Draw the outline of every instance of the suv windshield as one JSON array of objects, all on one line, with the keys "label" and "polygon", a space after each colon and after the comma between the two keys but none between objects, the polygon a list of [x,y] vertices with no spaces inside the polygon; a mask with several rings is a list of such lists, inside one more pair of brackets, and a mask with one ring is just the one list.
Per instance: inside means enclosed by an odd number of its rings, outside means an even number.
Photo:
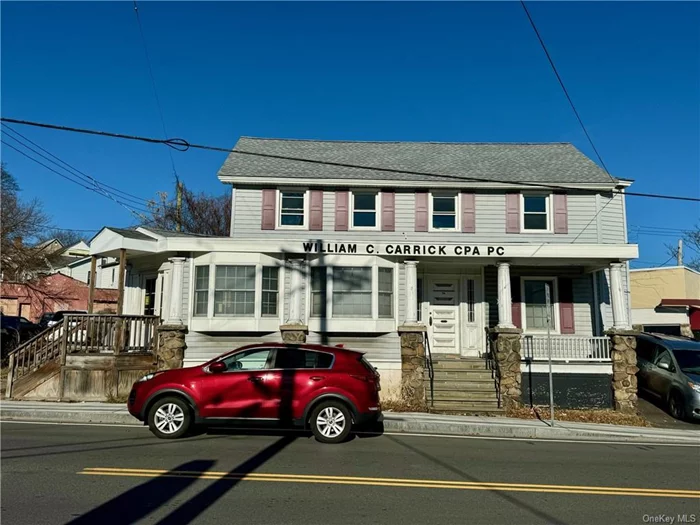
[{"label": "suv windshield", "polygon": [[700,373],[700,351],[690,350],[674,350],[673,352],[677,362],[681,370],[686,373]]}]

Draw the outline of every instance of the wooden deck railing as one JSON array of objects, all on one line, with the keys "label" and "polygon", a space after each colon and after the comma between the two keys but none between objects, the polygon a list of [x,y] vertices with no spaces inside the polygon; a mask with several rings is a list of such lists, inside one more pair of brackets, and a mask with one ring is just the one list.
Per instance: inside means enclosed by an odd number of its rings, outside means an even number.
[{"label": "wooden deck railing", "polygon": [[126,353],[135,354],[155,354],[158,346],[158,338],[157,329],[160,323],[159,317],[153,316],[85,314],[73,314],[65,316],[62,322],[45,330],[21,345],[9,354],[7,385],[7,397],[12,393],[12,384],[48,363],[56,361],[59,365],[65,364],[66,355],[110,354],[115,355]]}]

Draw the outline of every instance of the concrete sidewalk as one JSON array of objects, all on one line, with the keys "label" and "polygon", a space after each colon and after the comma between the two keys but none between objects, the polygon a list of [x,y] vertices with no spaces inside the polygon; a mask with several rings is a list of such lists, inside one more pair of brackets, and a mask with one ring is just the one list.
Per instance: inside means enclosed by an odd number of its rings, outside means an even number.
[{"label": "concrete sidewalk", "polygon": [[[507,438],[542,439],[568,439],[618,442],[671,443],[700,444],[700,428],[686,430],[653,428],[570,422],[555,422],[554,428],[550,427],[548,422],[500,417],[453,416],[419,413],[400,413],[384,412],[384,430],[394,432]],[[95,402],[71,403],[16,401],[1,401],[0,414],[3,421],[27,421],[67,423],[114,424],[137,426],[143,425],[130,415],[124,405]]]}]

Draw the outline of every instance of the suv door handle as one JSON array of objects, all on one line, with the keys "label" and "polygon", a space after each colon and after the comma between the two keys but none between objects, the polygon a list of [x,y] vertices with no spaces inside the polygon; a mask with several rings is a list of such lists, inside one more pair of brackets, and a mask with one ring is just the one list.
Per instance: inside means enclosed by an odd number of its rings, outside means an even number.
[{"label": "suv door handle", "polygon": [[253,382],[261,382],[265,379],[263,377],[257,376],[252,376],[248,378],[248,381]]},{"label": "suv door handle", "polygon": [[312,376],[311,375],[310,380],[315,381],[319,381],[325,379],[323,376]]}]

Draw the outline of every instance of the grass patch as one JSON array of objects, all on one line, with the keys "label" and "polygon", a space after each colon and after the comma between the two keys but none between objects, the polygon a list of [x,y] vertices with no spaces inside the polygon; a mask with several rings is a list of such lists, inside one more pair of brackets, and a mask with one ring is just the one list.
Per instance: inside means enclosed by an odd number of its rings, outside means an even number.
[{"label": "grass patch", "polygon": [[427,412],[427,408],[425,404],[422,404],[413,402],[409,402],[402,400],[383,400],[381,403],[382,410],[389,412]]},{"label": "grass patch", "polygon": [[[567,409],[555,408],[555,420],[561,421],[590,423],[609,424],[629,426],[646,427],[651,426],[649,422],[639,414],[626,414],[610,409]],[[537,406],[533,407],[526,407],[512,408],[507,410],[506,415],[510,417],[524,419],[536,419],[549,420],[550,416],[550,410],[549,406]]]},{"label": "grass patch", "polygon": [[126,404],[128,396],[116,396],[108,395],[107,399],[106,400],[107,403],[122,404]]}]

